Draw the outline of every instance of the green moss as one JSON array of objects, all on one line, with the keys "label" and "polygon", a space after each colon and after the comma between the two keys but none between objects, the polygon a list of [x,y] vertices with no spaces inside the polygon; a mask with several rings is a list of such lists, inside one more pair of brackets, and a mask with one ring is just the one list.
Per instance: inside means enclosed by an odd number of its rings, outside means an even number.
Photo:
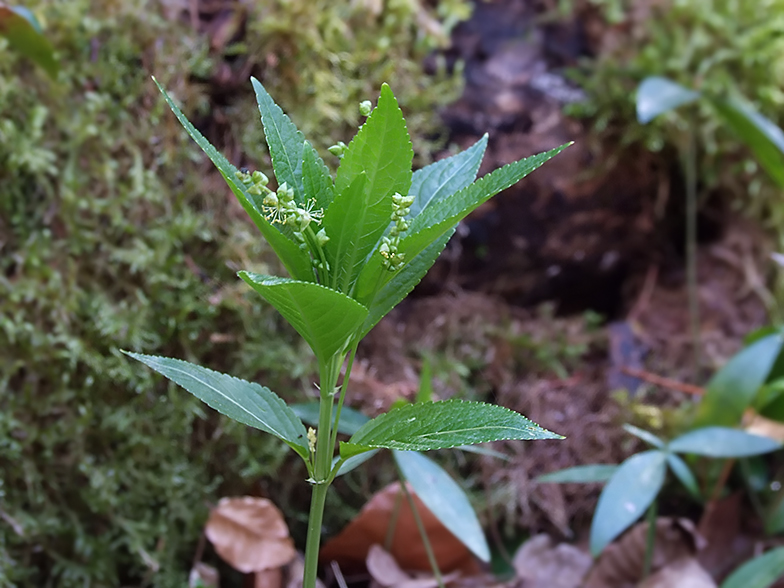
[{"label": "green moss", "polygon": [[[208,40],[158,14],[158,3],[141,0],[102,2],[41,0],[26,3],[41,18],[63,68],[56,83],[0,42],[0,472],[0,586],[183,586],[209,504],[223,495],[245,493],[256,480],[285,510],[292,524],[303,526],[286,481],[264,482],[283,463],[285,451],[276,441],[219,417],[186,393],[133,366],[117,350],[122,348],[183,358],[264,383],[288,398],[307,389],[314,366],[310,357],[281,320],[236,278],[236,270],[277,271],[264,243],[170,115],[149,77],[153,73],[192,113],[211,114],[204,84],[189,81],[209,76],[223,57],[210,51]],[[282,101],[307,132],[319,127],[325,145],[357,123],[357,106],[383,78],[402,88],[422,134],[436,129],[434,106],[460,84],[447,76],[427,78],[419,62],[436,38],[416,25],[414,4],[402,4],[368,20],[357,45],[330,31],[353,4],[324,4],[323,11],[306,11],[305,2],[253,3],[248,43],[260,50],[285,52],[294,41],[298,60],[266,71],[265,83]],[[259,127],[234,126],[247,159],[264,164]],[[252,120],[250,92],[222,106],[229,121]],[[366,46],[384,29],[395,51]],[[327,27],[303,39],[297,33],[311,18]],[[293,66],[300,77],[289,79],[283,70]]]}]

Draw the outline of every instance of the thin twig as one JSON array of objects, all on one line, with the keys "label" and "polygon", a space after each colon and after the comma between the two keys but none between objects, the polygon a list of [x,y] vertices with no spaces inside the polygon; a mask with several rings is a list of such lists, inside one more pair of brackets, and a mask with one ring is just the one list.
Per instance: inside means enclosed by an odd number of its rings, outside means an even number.
[{"label": "thin twig", "polygon": [[339,587],[340,588],[347,588],[347,584],[340,568],[336,561],[331,561],[330,565],[336,581]]},{"label": "thin twig", "polygon": [[684,383],[643,370],[627,367],[621,367],[620,371],[628,375],[645,381],[662,387],[686,393],[697,396],[702,396],[706,393],[706,389],[693,385]]},{"label": "thin twig", "polygon": [[434,575],[439,587],[440,588],[445,588],[444,582],[430,542],[423,523],[415,503],[408,489],[401,472],[399,472],[400,476],[400,484],[406,497],[410,507],[418,530],[422,539],[425,550]]},{"label": "thin twig", "polygon": [[384,550],[391,554],[397,524],[401,510],[403,495],[403,493],[398,492],[395,498],[395,501],[388,526],[384,544]]}]

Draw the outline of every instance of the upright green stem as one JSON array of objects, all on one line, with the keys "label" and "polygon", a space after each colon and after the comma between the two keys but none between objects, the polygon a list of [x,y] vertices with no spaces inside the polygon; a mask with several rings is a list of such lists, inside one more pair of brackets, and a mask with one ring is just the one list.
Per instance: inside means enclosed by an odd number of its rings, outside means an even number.
[{"label": "upright green stem", "polygon": [[400,480],[400,484],[408,502],[416,525],[423,542],[427,557],[439,588],[445,588],[442,576],[424,525],[412,496],[409,491],[406,484],[405,479],[399,467],[398,468],[398,473]]},{"label": "upright green stem", "polygon": [[648,524],[644,556],[642,575],[643,580],[649,576],[651,572],[656,535],[657,505],[657,501],[654,499],[647,512],[646,521]]},{"label": "upright green stem", "polygon": [[303,583],[303,588],[315,588],[316,583],[321,530],[324,509],[328,487],[334,449],[332,441],[332,411],[335,388],[344,357],[341,353],[320,365],[320,405],[314,468],[313,490],[309,517],[308,532],[306,541],[305,564]]},{"label": "upright green stem", "polygon": [[698,294],[697,259],[697,183],[696,140],[694,131],[690,129],[686,159],[686,242],[687,284],[693,351],[693,376],[696,380],[699,376],[700,362],[700,318]]}]

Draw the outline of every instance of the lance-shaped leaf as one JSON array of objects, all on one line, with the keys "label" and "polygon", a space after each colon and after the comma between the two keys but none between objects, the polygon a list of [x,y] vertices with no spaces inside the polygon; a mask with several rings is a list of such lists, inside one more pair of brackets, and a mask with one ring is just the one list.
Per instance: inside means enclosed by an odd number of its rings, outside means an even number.
[{"label": "lance-shaped leaf", "polygon": [[409,193],[415,197],[414,201],[410,209],[410,217],[414,218],[429,205],[436,203],[471,184],[475,179],[487,145],[488,137],[486,133],[482,138],[469,148],[448,158],[433,163],[414,172]]},{"label": "lance-shaped leaf", "polygon": [[285,182],[294,190],[296,201],[300,203],[304,202],[304,191],[302,174],[304,137],[291,120],[274,101],[264,87],[256,78],[252,77],[251,82],[255,92],[266,139],[269,149],[275,176],[279,184]]},{"label": "lance-shaped leaf", "polygon": [[523,440],[546,439],[559,439],[563,437],[542,428],[522,415],[506,408],[486,403],[452,400],[408,405],[395,409],[372,420],[364,425],[345,443],[341,443],[340,452],[344,459],[372,448],[382,448],[419,451],[440,449],[491,441],[514,439]]},{"label": "lance-shaped leaf", "polygon": [[481,560],[487,563],[490,559],[490,551],[483,531],[472,506],[463,490],[444,469],[432,460],[418,452],[394,451],[393,456],[405,479],[409,481],[417,496],[438,520],[458,539]]},{"label": "lance-shaped leaf", "polygon": [[218,372],[181,360],[128,352],[123,353],[143,363],[182,387],[217,411],[236,421],[261,430],[277,437],[285,442],[307,461],[309,454],[305,428],[300,420],[281,398],[265,387]]},{"label": "lance-shaped leaf", "polygon": [[774,123],[753,109],[749,104],[734,100],[727,101],[721,100],[712,100],[713,105],[733,131],[753,152],[757,160],[775,182],[779,188],[784,188],[784,132]]},{"label": "lance-shaped leaf", "polygon": [[[413,260],[426,248],[454,227],[471,212],[493,196],[514,184],[566,148],[569,144],[556,148],[507,165],[486,175],[467,187],[427,207],[413,220],[407,233],[401,241],[398,250],[408,260]],[[383,266],[383,258],[377,249],[365,265],[360,275],[357,286],[357,299],[367,304],[377,290],[391,280],[392,276]]]},{"label": "lance-shaped leaf", "polygon": [[721,588],[768,588],[781,579],[784,574],[784,547],[778,547],[745,563],[737,569],[721,583]]},{"label": "lance-shaped leaf", "polygon": [[[384,84],[376,107],[348,146],[338,169],[335,182],[336,198],[325,213],[323,225],[330,240],[326,247],[332,254],[333,287],[347,293],[353,283],[360,268],[383,234],[389,224],[392,211],[392,197],[394,193],[407,194],[411,184],[413,151],[403,115],[389,86]],[[349,190],[363,173],[367,179],[361,198]]]},{"label": "lance-shaped leaf", "polygon": [[696,500],[701,500],[701,495],[697,481],[687,464],[678,456],[672,453],[667,453],[667,462],[671,470]]},{"label": "lance-shaped leaf", "polygon": [[247,213],[254,222],[293,278],[306,281],[316,281],[309,255],[300,249],[298,244],[291,240],[268,222],[252,197],[247,193],[247,189],[237,176],[237,169],[221,154],[207,140],[188,120],[171,99],[160,84],[153,78],[169,107],[188,133],[211,160]]},{"label": "lance-shaped leaf", "polygon": [[11,7],[4,2],[0,2],[0,35],[6,38],[10,46],[39,65],[52,77],[56,77],[60,66],[54,57],[54,48],[45,36],[40,24],[32,12],[22,7]]},{"label": "lance-shaped leaf", "polygon": [[707,391],[700,404],[696,421],[698,426],[715,425],[733,426],[739,423],[744,411],[752,402],[765,381],[782,349],[782,336],[777,333],[759,339],[732,357],[713,377],[707,387]]},{"label": "lance-shaped leaf", "polygon": [[658,450],[651,450],[631,456],[620,465],[601,493],[593,518],[590,536],[590,550],[595,557],[612,541],[638,519],[653,501],[663,485],[666,472],[666,454]]},{"label": "lance-shaped leaf", "polygon": [[615,473],[619,466],[611,464],[587,464],[589,465],[576,466],[560,470],[539,476],[536,481],[542,483],[598,483],[607,482]]},{"label": "lance-shaped leaf", "polygon": [[302,178],[303,182],[305,200],[313,199],[315,202],[315,209],[326,210],[334,198],[334,187],[332,179],[328,169],[310,143],[306,141],[303,148]]},{"label": "lance-shaped leaf", "polygon": [[767,437],[751,434],[740,430],[724,427],[708,427],[691,431],[672,440],[668,445],[668,450],[673,452],[693,454],[716,458],[740,458],[767,453],[780,449],[781,445],[776,441]]},{"label": "lance-shaped leaf", "polygon": [[673,81],[663,77],[653,76],[643,80],[638,89],[636,104],[638,121],[644,125],[657,116],[685,104],[693,102],[700,97],[700,93],[688,89]]},{"label": "lance-shaped leaf", "polygon": [[263,275],[242,271],[238,275],[280,312],[283,316],[309,344],[319,361],[325,361],[344,349],[357,334],[367,315],[367,309],[354,300],[341,293],[311,282],[300,282],[284,278]]}]

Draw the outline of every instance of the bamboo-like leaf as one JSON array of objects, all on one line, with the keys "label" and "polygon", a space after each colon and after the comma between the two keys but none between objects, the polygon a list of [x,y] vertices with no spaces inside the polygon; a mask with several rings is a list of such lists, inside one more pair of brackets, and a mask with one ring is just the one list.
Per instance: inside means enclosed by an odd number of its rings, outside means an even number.
[{"label": "bamboo-like leaf", "polygon": [[311,282],[300,282],[288,279],[242,271],[238,275],[280,312],[283,316],[309,344],[319,361],[325,361],[343,350],[356,336],[367,315],[367,309],[354,300],[341,293]]},{"label": "bamboo-like leaf", "polygon": [[734,426],[739,423],[744,411],[752,402],[765,381],[782,349],[782,334],[776,333],[762,338],[742,350],[734,356],[716,373],[708,384],[707,391],[700,404],[696,421],[697,426],[719,425]]},{"label": "bamboo-like leaf", "polygon": [[536,481],[542,483],[596,483],[607,482],[615,473],[619,466],[612,464],[587,464],[589,465],[576,466],[560,470],[539,476]]},{"label": "bamboo-like leaf", "polygon": [[686,463],[678,456],[672,453],[667,453],[667,462],[671,470],[694,498],[698,501],[702,499],[698,484],[696,479]]},{"label": "bamboo-like leaf", "polygon": [[629,424],[624,424],[623,427],[626,431],[654,447],[661,449],[665,446],[665,442],[654,434]]},{"label": "bamboo-like leaf", "polygon": [[745,563],[737,569],[721,583],[721,588],[768,588],[784,576],[784,547],[778,547]]},{"label": "bamboo-like leaf", "polygon": [[663,77],[654,76],[644,79],[638,88],[636,103],[638,121],[644,125],[657,116],[686,104],[693,102],[700,97],[700,93],[688,89],[673,81]]},{"label": "bamboo-like leaf", "polygon": [[196,365],[182,360],[141,354],[124,351],[125,354],[143,363],[185,389],[217,411],[237,421],[273,435],[284,441],[301,456],[307,460],[309,456],[305,427],[300,420],[281,398],[265,387]]},{"label": "bamboo-like leaf", "polygon": [[188,133],[211,160],[243,207],[254,222],[293,278],[305,281],[316,281],[309,255],[300,249],[298,244],[291,240],[270,224],[252,198],[247,192],[246,187],[237,178],[237,169],[220,153],[205,138],[188,120],[172,100],[160,84],[153,78],[154,82],[162,93],[167,104]]},{"label": "bamboo-like leaf", "polygon": [[409,481],[417,496],[438,520],[458,539],[481,560],[487,563],[490,559],[490,552],[484,533],[468,498],[463,490],[444,469],[432,460],[420,453],[408,451],[393,451],[393,456],[405,479]]},{"label": "bamboo-like leaf", "polygon": [[672,440],[668,445],[668,450],[672,452],[693,454],[715,458],[737,458],[758,455],[781,449],[781,444],[771,438],[751,434],[740,430],[724,427],[706,427],[691,431]]},{"label": "bamboo-like leaf", "polygon": [[256,78],[252,77],[251,81],[255,92],[266,139],[269,149],[275,176],[279,184],[285,182],[294,190],[296,201],[300,203],[304,202],[304,192],[302,174],[304,137],[291,120],[274,101],[264,87]]},{"label": "bamboo-like leaf", "polygon": [[638,519],[655,499],[664,482],[666,471],[666,454],[658,450],[650,450],[630,457],[621,464],[601,493],[593,518],[590,536],[590,548],[595,557],[611,542]]},{"label": "bamboo-like leaf", "polygon": [[340,452],[344,458],[374,448],[382,448],[421,451],[447,448],[491,441],[513,439],[525,440],[544,439],[559,439],[563,437],[544,429],[520,414],[500,406],[485,403],[452,400],[408,405],[395,409],[372,420],[361,427],[347,443],[341,443]]}]

